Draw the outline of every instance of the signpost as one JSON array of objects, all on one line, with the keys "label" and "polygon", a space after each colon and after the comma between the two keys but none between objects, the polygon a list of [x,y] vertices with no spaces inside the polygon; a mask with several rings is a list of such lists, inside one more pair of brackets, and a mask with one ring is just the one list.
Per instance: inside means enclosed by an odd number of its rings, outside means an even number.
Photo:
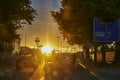
[{"label": "signpost", "polygon": [[36,37],[35,40],[37,47],[38,50],[40,40],[39,37]]},{"label": "signpost", "polygon": [[104,42],[104,44],[102,46],[102,62],[104,67],[106,63],[106,55],[105,46],[106,46],[105,42],[116,42],[120,41],[120,20],[117,20],[113,22],[109,23],[104,23],[101,21],[99,20],[101,19],[95,18],[94,17],[93,25],[94,23],[93,28],[93,38],[94,42]]}]

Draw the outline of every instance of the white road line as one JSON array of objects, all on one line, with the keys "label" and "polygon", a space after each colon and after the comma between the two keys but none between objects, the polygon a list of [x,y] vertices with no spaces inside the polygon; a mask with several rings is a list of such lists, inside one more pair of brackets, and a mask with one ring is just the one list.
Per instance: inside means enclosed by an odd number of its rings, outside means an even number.
[{"label": "white road line", "polygon": [[80,65],[85,69],[86,69],[88,68],[79,62]]},{"label": "white road line", "polygon": [[90,72],[90,74],[91,74],[97,78],[99,80],[100,80],[96,73],[94,73],[94,72],[90,70],[85,66],[81,63],[79,61],[79,63],[82,67]]},{"label": "white road line", "polygon": [[93,71],[89,71],[93,76],[98,77]]},{"label": "white road line", "polygon": [[43,77],[39,80],[44,80],[46,78]]}]

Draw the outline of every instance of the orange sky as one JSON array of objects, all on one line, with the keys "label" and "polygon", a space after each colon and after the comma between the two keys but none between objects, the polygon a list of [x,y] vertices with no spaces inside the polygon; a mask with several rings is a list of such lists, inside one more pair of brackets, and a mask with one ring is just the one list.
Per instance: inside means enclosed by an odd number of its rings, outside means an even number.
[{"label": "orange sky", "polygon": [[[39,37],[40,39],[40,45],[44,45],[48,43],[49,44],[54,47],[57,47],[58,45],[58,39],[55,37],[61,36],[62,36],[63,35],[59,34],[60,32],[58,30],[58,26],[56,22],[54,22],[53,18],[51,16],[50,11],[57,10],[59,10],[60,6],[60,0],[32,0],[34,1],[32,5],[37,9],[38,14],[35,19],[32,25],[25,25],[25,27],[21,28],[19,31],[21,35],[22,40],[21,42],[21,46],[24,46],[25,44],[25,34],[26,36],[26,45],[30,47],[36,47],[35,40],[36,37]],[[60,42],[63,42],[66,47],[67,43],[65,41],[64,42],[62,37],[61,37],[60,40]]]}]

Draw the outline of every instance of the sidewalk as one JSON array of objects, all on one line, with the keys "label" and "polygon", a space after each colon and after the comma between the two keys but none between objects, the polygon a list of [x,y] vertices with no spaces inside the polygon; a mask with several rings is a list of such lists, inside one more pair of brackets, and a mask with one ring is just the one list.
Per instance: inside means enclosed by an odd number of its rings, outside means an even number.
[{"label": "sidewalk", "polygon": [[80,62],[78,63],[84,68],[88,70],[89,70],[89,71],[92,75],[96,77],[100,80],[120,80],[120,66],[104,67],[93,67],[95,66],[91,67],[90,65],[86,65]]}]

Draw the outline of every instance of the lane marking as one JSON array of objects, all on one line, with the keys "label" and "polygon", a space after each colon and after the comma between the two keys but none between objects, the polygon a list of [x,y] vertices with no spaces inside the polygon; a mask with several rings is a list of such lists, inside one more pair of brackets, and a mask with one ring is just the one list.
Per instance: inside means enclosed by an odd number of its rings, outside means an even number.
[{"label": "lane marking", "polygon": [[92,75],[98,78],[98,77],[93,71],[89,71]]},{"label": "lane marking", "polygon": [[79,62],[80,65],[85,69],[87,69],[87,67],[83,65],[83,64]]},{"label": "lane marking", "polygon": [[45,78],[43,77],[39,80],[45,80]]},{"label": "lane marking", "polygon": [[79,62],[79,63],[82,67],[90,72],[90,74],[97,78],[99,80],[100,80],[97,74],[87,68],[86,66]]}]

